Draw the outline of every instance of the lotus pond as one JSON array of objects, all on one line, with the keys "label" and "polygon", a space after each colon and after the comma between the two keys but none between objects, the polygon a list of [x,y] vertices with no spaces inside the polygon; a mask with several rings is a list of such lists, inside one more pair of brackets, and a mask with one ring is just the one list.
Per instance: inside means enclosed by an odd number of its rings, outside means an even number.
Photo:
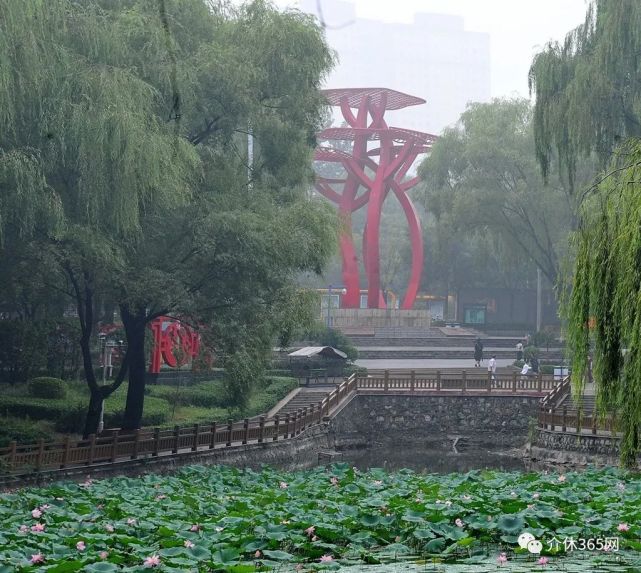
[{"label": "lotus pond", "polygon": [[[497,571],[640,571],[641,477],[611,469],[562,474],[479,471],[450,475],[419,474],[405,469],[391,474],[378,469],[364,472],[344,464],[293,473],[267,468],[260,471],[194,466],[168,476],[152,475],[76,483],[64,482],[0,495],[0,571],[93,572],[126,571],[228,571],[242,573],[260,570],[303,571],[318,569],[388,573],[392,571],[446,571],[450,573]],[[526,531],[541,542],[541,554],[519,546],[519,536]],[[580,541],[593,540],[594,548],[579,551]],[[577,549],[566,552],[566,539],[576,539]]]}]

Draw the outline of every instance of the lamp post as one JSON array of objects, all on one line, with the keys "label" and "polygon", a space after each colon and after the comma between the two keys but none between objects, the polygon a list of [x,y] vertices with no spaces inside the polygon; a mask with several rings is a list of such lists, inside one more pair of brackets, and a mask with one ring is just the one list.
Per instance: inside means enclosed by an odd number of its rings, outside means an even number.
[{"label": "lamp post", "polygon": [[[330,284],[328,287],[327,311],[327,316],[326,320],[327,328],[331,328],[332,324],[331,309],[332,291],[334,287]],[[347,291],[344,287],[338,291],[341,294],[345,295]]]}]

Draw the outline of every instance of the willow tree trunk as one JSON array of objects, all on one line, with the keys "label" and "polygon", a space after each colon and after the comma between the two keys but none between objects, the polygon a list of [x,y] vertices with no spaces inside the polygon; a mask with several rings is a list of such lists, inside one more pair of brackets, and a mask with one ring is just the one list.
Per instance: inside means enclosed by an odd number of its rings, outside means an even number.
[{"label": "willow tree trunk", "polygon": [[129,381],[125,409],[122,426],[122,430],[134,430],[140,428],[143,415],[146,375],[145,337],[147,320],[145,308],[131,308],[123,304],[121,308],[121,316],[125,330],[127,339],[129,362]]}]

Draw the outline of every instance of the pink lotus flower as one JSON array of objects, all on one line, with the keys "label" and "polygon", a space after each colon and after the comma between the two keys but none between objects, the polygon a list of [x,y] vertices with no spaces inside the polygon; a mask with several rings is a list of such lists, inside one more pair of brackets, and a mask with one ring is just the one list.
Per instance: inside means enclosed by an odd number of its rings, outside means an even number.
[{"label": "pink lotus flower", "polygon": [[262,555],[262,554],[260,550],[257,550],[254,555],[255,558],[257,559],[261,557]]},{"label": "pink lotus flower", "polygon": [[302,571],[304,568],[304,567],[301,563],[297,564],[295,568],[297,572],[298,571]]},{"label": "pink lotus flower", "polygon": [[288,484],[286,482],[282,481],[281,481],[279,485],[280,489],[286,489],[288,488]]},{"label": "pink lotus flower", "polygon": [[566,480],[566,476],[564,475],[560,475],[558,478],[558,482],[560,483],[564,483]]},{"label": "pink lotus flower", "polygon": [[19,531],[21,533],[27,533],[29,529],[28,526],[23,524],[23,525],[20,526]]},{"label": "pink lotus flower", "polygon": [[105,560],[108,558],[109,554],[107,551],[101,551],[99,554],[99,556],[101,560]]},{"label": "pink lotus flower", "polygon": [[383,484],[382,480],[374,480],[373,484],[377,486],[379,486]]},{"label": "pink lotus flower", "polygon": [[533,493],[532,498],[535,499],[539,499],[540,495],[538,492],[534,492],[536,493]]},{"label": "pink lotus flower", "polygon": [[620,531],[625,532],[625,531],[629,531],[630,527],[627,523],[620,523],[617,528],[619,532]]},{"label": "pink lotus flower", "polygon": [[86,545],[84,541],[78,541],[76,545],[76,549],[79,551],[83,551],[86,549]]},{"label": "pink lotus flower", "polygon": [[155,497],[156,500],[161,500],[166,499],[167,496],[163,494],[161,494]]},{"label": "pink lotus flower", "polygon": [[395,542],[397,543],[401,541],[401,537],[400,536],[396,536],[395,538]]},{"label": "pink lotus flower", "polygon": [[114,526],[111,524],[107,524],[106,523],[105,528],[106,531],[111,533],[114,532]]},{"label": "pink lotus flower", "polygon": [[288,520],[285,520],[281,521],[281,524],[290,524],[290,521]]},{"label": "pink lotus flower", "polygon": [[127,525],[136,525],[136,520],[132,517],[130,517],[127,521]]},{"label": "pink lotus flower", "polygon": [[318,538],[315,534],[311,539],[312,542],[314,542],[318,541]]},{"label": "pink lotus flower", "polygon": [[306,529],[305,528],[305,533],[310,537],[314,535],[315,531],[315,525],[314,527],[313,525]]},{"label": "pink lotus flower", "polygon": [[45,526],[41,523],[35,523],[31,528],[32,531],[37,532],[41,532],[45,530]]},{"label": "pink lotus flower", "polygon": [[155,567],[159,565],[160,565],[161,561],[159,556],[157,555],[152,555],[144,559],[144,566],[147,567]]},{"label": "pink lotus flower", "polygon": [[39,508],[38,510],[37,508],[33,510],[32,510],[31,514],[34,519],[39,519],[42,515],[42,513]]},{"label": "pink lotus flower", "polygon": [[448,500],[447,500],[443,503],[448,507],[452,505],[452,501]]},{"label": "pink lotus flower", "polygon": [[332,556],[330,555],[324,555],[320,557],[320,562],[331,562],[334,560]]},{"label": "pink lotus flower", "polygon": [[512,495],[510,496],[514,498],[518,497],[517,493],[514,491],[512,491],[510,495]]},{"label": "pink lotus flower", "polygon": [[528,504],[527,507],[527,509],[531,510],[534,509],[535,505],[533,504]]},{"label": "pink lotus flower", "polygon": [[216,528],[215,526],[215,531],[219,533],[223,531],[226,528],[217,526]]},{"label": "pink lotus flower", "polygon": [[62,497],[56,497],[55,499],[58,501],[64,501],[64,498]]},{"label": "pink lotus flower", "polygon": [[92,480],[89,478],[87,478],[86,481],[79,484],[82,487],[89,487],[93,484],[93,480]]},{"label": "pink lotus flower", "polygon": [[465,494],[462,496],[463,500],[468,501],[472,499],[473,498],[469,495]]},{"label": "pink lotus flower", "polygon": [[191,526],[190,529],[191,532],[197,532],[201,529],[200,525],[196,524],[195,524]]},{"label": "pink lotus flower", "polygon": [[502,565],[508,561],[508,559],[505,553],[501,553],[497,558],[497,561],[499,565]]},{"label": "pink lotus flower", "polygon": [[455,521],[455,525],[460,528],[464,527],[465,524],[464,523],[460,518],[457,518]]},{"label": "pink lotus flower", "polygon": [[43,504],[39,509],[43,512],[49,509],[50,509],[51,506],[48,504]]},{"label": "pink lotus flower", "polygon": [[618,483],[617,484],[617,489],[621,491],[625,491],[626,487],[624,483],[620,482]]},{"label": "pink lotus flower", "polygon": [[35,553],[37,554],[32,554],[31,557],[30,561],[32,564],[36,564],[43,563],[44,561],[44,555],[40,553]]},{"label": "pink lotus flower", "polygon": [[331,477],[330,481],[332,485],[337,486],[339,483],[339,479],[334,476],[332,477]]},{"label": "pink lotus flower", "polygon": [[192,548],[196,545],[194,543],[189,540],[185,540],[184,542],[184,546],[187,548]]},{"label": "pink lotus flower", "polygon": [[543,556],[539,558],[537,562],[538,564],[544,566],[548,564],[549,560],[547,557]]}]

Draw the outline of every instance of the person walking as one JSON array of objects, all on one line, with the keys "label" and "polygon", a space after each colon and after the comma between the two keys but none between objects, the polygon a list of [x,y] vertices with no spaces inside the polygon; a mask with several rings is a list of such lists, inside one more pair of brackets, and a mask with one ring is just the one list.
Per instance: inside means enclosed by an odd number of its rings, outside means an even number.
[{"label": "person walking", "polygon": [[482,359],[483,359],[483,345],[481,341],[480,336],[476,341],[474,348],[474,353],[475,367],[480,367]]},{"label": "person walking", "polygon": [[523,358],[523,345],[521,341],[517,341],[519,342],[516,345],[517,361],[521,361]]},{"label": "person walking", "polygon": [[496,375],[495,377],[496,369],[496,357],[497,356],[493,355],[492,356],[488,363],[488,372],[493,380],[496,380]]}]

